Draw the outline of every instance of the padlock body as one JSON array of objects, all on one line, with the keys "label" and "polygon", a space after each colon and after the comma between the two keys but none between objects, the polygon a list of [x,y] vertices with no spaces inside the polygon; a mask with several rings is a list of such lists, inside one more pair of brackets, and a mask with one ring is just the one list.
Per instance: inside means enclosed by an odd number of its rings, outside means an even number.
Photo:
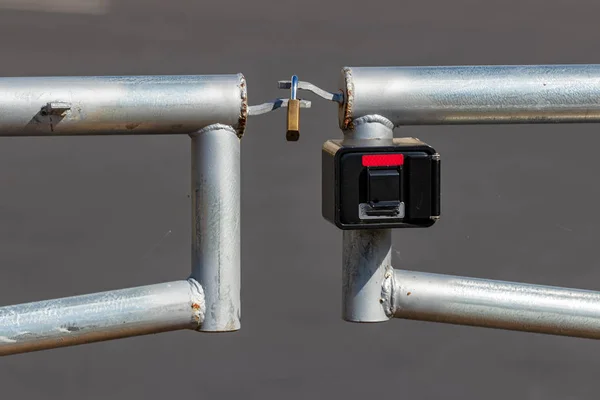
[{"label": "padlock body", "polygon": [[300,115],[300,100],[294,99],[290,99],[288,103],[287,118],[287,137],[289,141],[291,137],[292,138],[298,138],[300,129],[299,125]]}]

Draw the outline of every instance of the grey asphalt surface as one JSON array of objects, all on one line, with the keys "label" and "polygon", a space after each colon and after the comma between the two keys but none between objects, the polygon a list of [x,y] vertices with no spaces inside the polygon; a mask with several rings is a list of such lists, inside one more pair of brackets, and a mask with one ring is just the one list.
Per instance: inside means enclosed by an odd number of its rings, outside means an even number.
[{"label": "grey asphalt surface", "polygon": [[[341,321],[341,233],[322,219],[320,212],[320,147],[326,139],[338,137],[336,106],[313,99],[314,109],[302,112],[302,137],[298,143],[285,143],[285,112],[250,119],[242,147],[242,331],[229,334],[203,334],[184,331],[0,358],[0,399],[360,399],[597,399],[600,344],[596,341],[399,320],[373,325],[352,324]],[[0,11],[0,76],[245,73],[251,105],[280,95],[275,82],[293,74],[328,89],[336,89],[339,70],[346,65],[414,65],[598,63],[598,2],[587,0],[454,1],[282,2],[115,0],[108,15],[96,16]],[[190,264],[189,137],[0,138],[0,304],[10,304],[153,283],[187,277]],[[443,219],[431,229],[395,232],[394,266],[407,269],[600,290],[596,211],[600,196],[596,150],[600,142],[597,125],[422,127],[397,130],[396,135],[416,136],[434,146],[443,156]]]}]

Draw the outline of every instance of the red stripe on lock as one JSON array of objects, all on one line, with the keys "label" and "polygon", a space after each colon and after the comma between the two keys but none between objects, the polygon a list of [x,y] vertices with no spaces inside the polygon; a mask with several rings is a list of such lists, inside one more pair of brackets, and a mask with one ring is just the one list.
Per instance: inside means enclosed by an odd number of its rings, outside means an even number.
[{"label": "red stripe on lock", "polygon": [[402,166],[404,162],[404,154],[373,154],[371,155],[362,155],[362,165],[365,167],[377,167],[398,166]]}]

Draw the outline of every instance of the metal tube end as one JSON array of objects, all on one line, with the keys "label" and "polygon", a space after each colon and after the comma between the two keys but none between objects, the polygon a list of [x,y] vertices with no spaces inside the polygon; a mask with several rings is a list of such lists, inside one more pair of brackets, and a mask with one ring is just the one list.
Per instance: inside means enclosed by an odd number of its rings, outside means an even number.
[{"label": "metal tube end", "polygon": [[340,103],[338,110],[338,116],[340,129],[344,131],[352,128],[354,93],[354,83],[352,77],[352,69],[349,67],[344,67],[341,72],[341,76],[339,84],[339,88],[342,92],[344,101]]},{"label": "metal tube end", "polygon": [[248,97],[247,92],[247,85],[246,80],[243,74],[239,73],[238,75],[239,79],[239,84],[241,103],[240,114],[238,119],[238,123],[236,128],[236,132],[237,136],[241,139],[245,131],[246,126],[249,113]]}]

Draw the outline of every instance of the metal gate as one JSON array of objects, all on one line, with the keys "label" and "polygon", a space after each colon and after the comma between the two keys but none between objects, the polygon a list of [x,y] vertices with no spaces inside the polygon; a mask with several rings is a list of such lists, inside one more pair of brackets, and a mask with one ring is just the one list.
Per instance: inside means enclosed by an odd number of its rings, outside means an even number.
[{"label": "metal gate", "polygon": [[[245,78],[241,75],[183,76],[0,78],[0,136],[33,136],[185,134],[191,136],[192,162],[192,265],[190,277],[166,283],[0,308],[0,355],[6,355],[180,329],[215,332],[240,330],[240,144],[248,117],[288,107],[288,140],[298,140],[300,108],[309,108],[312,103],[296,98],[296,90],[306,90],[339,104],[339,124],[346,142],[359,141],[380,147],[393,139],[395,127],[406,125],[429,125],[600,122],[600,65],[553,65],[541,66],[381,67],[343,68],[337,92],[331,93],[296,79],[278,82],[281,89],[291,89],[291,96],[255,106],[248,106]],[[600,339],[600,292],[532,285],[398,270],[391,266],[391,229],[345,230],[343,234],[343,319],[353,322],[384,322],[392,317]]]}]

